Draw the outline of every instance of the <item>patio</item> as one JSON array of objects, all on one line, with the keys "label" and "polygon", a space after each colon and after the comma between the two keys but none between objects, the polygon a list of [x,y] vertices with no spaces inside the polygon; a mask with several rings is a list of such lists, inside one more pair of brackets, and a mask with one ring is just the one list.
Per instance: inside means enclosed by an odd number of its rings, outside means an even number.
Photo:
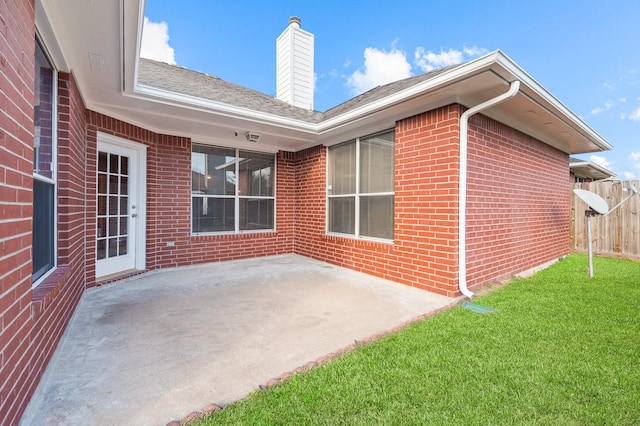
[{"label": "patio", "polygon": [[211,404],[225,405],[244,396],[270,380],[305,364],[417,317],[453,304],[455,300],[296,255],[277,256],[149,272],[111,285],[86,291],[22,420],[23,425],[59,425],[164,424]]}]

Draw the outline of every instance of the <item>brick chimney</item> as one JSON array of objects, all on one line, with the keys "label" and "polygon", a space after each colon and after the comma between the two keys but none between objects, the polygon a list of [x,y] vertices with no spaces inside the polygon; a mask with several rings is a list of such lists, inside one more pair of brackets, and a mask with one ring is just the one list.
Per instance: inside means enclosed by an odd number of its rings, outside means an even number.
[{"label": "brick chimney", "polygon": [[290,17],[288,26],[278,38],[276,43],[277,53],[277,98],[297,107],[313,110],[314,82],[314,35],[301,29],[301,20],[297,17]]}]

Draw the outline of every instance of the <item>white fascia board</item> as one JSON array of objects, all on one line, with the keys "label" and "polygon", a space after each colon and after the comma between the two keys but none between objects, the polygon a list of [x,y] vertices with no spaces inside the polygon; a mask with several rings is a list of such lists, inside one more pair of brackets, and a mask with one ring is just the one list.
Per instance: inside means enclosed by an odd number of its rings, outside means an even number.
[{"label": "white fascia board", "polygon": [[[546,108],[552,114],[558,116],[559,114],[564,117],[563,121],[568,121],[583,132],[598,146],[603,150],[609,150],[614,147],[574,113],[519,66],[500,50],[496,50],[496,63],[502,67],[515,78],[550,105],[553,110]],[[536,100],[530,99],[534,102]]]},{"label": "white fascia board", "polygon": [[195,110],[202,112],[214,113],[222,116],[256,122],[261,124],[272,125],[276,125],[285,128],[309,133],[313,134],[317,133],[317,124],[310,123],[299,120],[285,118],[277,115],[265,113],[245,108],[238,107],[193,96],[181,94],[145,85],[137,85],[134,94],[124,94],[127,96],[144,100],[158,102],[168,105]]},{"label": "white fascia board", "polygon": [[617,176],[616,173],[615,173],[596,163],[589,161],[581,161],[579,162],[574,162],[570,163],[570,169],[574,168],[583,167],[588,167],[596,170],[603,174],[613,177]]},{"label": "white fascia board", "polygon": [[499,50],[489,54],[470,62],[461,65],[432,78],[374,102],[359,107],[321,123],[318,127],[318,131],[322,133],[376,112],[390,107],[417,96],[428,93],[428,92],[449,84],[460,79],[467,78],[472,74],[482,72],[495,62]]},{"label": "white fascia board", "polygon": [[55,25],[55,21],[54,16],[51,12],[50,8],[45,0],[36,0],[35,5],[35,19],[36,29],[44,44],[47,51],[51,57],[57,70],[62,72],[69,73],[70,69],[69,62],[62,48],[62,45],[58,39],[57,33],[54,29]]},{"label": "white fascia board", "polygon": [[[125,93],[130,92],[134,92],[138,84],[138,71],[144,23],[144,16],[146,5],[146,0],[140,0],[137,9],[137,21],[135,25],[135,35],[129,37],[134,39],[134,43],[129,43],[128,38],[133,28],[125,28],[126,23],[123,22],[122,29],[123,33],[121,38],[122,42],[122,53],[124,60],[124,66],[122,71],[123,75],[123,89]],[[134,2],[129,2],[128,7],[136,11]],[[122,10],[123,16],[128,16],[133,13]]]}]

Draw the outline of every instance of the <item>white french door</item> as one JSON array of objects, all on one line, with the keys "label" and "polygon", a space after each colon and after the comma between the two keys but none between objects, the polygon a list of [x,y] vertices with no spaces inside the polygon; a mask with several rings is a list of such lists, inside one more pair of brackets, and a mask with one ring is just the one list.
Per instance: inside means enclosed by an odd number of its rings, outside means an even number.
[{"label": "white french door", "polygon": [[145,269],[145,238],[146,158],[146,146],[109,135],[98,133],[97,179],[96,255],[96,277],[98,278],[127,271]]}]

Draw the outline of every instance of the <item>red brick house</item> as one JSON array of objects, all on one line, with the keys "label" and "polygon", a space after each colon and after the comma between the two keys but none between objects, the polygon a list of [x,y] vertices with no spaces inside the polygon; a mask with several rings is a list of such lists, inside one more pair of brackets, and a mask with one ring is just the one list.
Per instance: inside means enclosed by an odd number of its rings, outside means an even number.
[{"label": "red brick house", "polygon": [[601,180],[610,180],[616,178],[616,174],[604,167],[591,161],[584,160],[570,156],[570,180],[572,183],[591,182]]},{"label": "red brick house", "polygon": [[[144,1],[12,0],[0,2],[0,313],[0,424],[18,422],[84,290],[137,273],[183,265],[289,253],[296,253],[445,295],[471,295],[470,289],[496,278],[538,268],[569,253],[569,155],[611,149],[607,142],[499,50],[470,62],[378,87],[326,112],[313,111],[307,69],[294,73],[287,64],[275,98],[187,69],[138,58]],[[300,36],[304,53],[314,39],[293,20],[278,41],[279,49]],[[287,81],[294,74],[302,74],[302,81]]]}]

